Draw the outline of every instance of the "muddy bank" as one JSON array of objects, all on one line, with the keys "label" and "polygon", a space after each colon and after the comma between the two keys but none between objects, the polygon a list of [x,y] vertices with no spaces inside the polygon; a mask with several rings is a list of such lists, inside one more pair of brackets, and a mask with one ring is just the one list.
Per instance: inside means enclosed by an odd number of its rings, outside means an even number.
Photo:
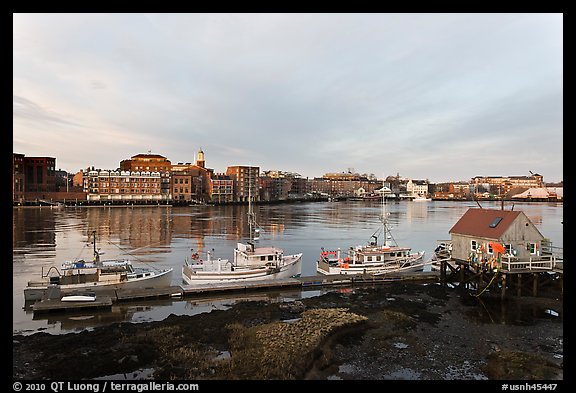
[{"label": "muddy bank", "polygon": [[339,290],[321,296],[283,303],[248,301],[235,304],[229,309],[191,316],[170,316],[162,321],[135,324],[123,323],[96,328],[92,331],[59,335],[40,333],[29,336],[13,335],[13,377],[17,379],[93,379],[111,376],[115,379],[202,380],[305,379],[432,380],[557,380],[563,378],[563,312],[561,300],[547,298],[513,297],[504,302],[486,297],[476,298],[439,285],[393,283],[388,285]]}]

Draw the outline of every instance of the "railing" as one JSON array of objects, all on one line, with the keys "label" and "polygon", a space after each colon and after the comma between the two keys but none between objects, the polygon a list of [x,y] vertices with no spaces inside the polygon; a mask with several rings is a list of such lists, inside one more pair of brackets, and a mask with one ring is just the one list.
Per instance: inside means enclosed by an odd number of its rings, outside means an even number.
[{"label": "railing", "polygon": [[503,257],[500,263],[501,269],[509,271],[526,270],[535,270],[539,271],[546,270],[563,270],[563,259],[559,258],[556,256],[549,256],[545,257],[539,256],[541,257],[531,257],[527,259],[519,260],[518,258],[508,257]]}]

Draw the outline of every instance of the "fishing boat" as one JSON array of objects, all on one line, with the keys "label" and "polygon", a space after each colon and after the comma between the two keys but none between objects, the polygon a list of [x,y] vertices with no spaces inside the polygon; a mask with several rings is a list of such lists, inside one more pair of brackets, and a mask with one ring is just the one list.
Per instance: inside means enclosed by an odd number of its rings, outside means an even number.
[{"label": "fishing boat", "polygon": [[411,200],[414,202],[427,202],[432,201],[432,198],[427,197],[423,195],[420,194],[416,196]]},{"label": "fishing boat", "polygon": [[158,288],[171,286],[173,268],[165,269],[135,267],[130,260],[113,259],[107,260],[101,260],[102,253],[96,246],[96,233],[93,232],[93,260],[89,262],[82,259],[64,262],[60,267],[52,266],[45,272],[43,267],[40,280],[30,280],[24,290],[25,302],[43,299],[49,288],[58,287],[61,292],[82,295],[82,292],[91,292],[102,289],[131,288]]},{"label": "fishing boat", "polygon": [[455,268],[455,266],[451,258],[452,250],[452,240],[437,240],[437,246],[434,251],[434,255],[432,257],[430,266],[432,271],[439,271],[441,268],[441,262],[448,262],[451,266]]},{"label": "fishing boat", "polygon": [[192,250],[192,255],[190,259],[185,259],[182,269],[182,279],[187,285],[206,284],[281,279],[300,276],[302,265],[302,253],[290,255],[284,255],[283,249],[274,246],[262,247],[257,247],[254,242],[258,240],[260,231],[256,222],[251,201],[252,197],[249,190],[248,207],[249,239],[246,243],[237,243],[233,255],[233,260],[219,258],[213,259],[212,252],[208,251],[206,261],[202,258],[200,254]]},{"label": "fishing boat", "polygon": [[[382,226],[372,235],[368,244],[349,247],[345,255],[339,250],[326,250],[322,248],[317,264],[317,272],[324,275],[345,274],[365,274],[380,275],[393,272],[408,271],[422,271],[424,265],[423,260],[425,252],[412,252],[410,247],[399,246],[392,237],[385,208],[385,196],[382,195]],[[381,230],[383,239],[382,244],[378,244],[378,234]]]}]

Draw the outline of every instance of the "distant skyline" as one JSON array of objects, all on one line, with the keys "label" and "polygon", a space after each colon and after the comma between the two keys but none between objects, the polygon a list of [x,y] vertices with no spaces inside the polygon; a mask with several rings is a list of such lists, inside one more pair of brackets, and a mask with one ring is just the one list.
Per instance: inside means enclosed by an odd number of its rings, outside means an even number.
[{"label": "distant skyline", "polygon": [[398,173],[403,177],[441,182],[464,180],[477,176],[529,176],[531,172],[543,175],[545,183],[563,181],[563,15],[559,13],[451,13],[217,14],[73,14],[17,14],[13,14],[13,151],[28,156],[55,156],[58,169],[74,172],[91,166],[115,170],[121,161],[142,153],[162,154],[172,162],[192,162],[200,147],[205,152],[206,166],[220,172],[233,165],[259,166],[261,170],[283,170],[313,178],[329,172],[345,172],[349,168],[381,178]]}]

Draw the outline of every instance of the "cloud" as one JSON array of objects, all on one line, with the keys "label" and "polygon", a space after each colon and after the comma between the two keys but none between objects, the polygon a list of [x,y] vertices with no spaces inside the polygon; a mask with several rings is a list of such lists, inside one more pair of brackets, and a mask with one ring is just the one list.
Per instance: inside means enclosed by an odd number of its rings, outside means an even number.
[{"label": "cloud", "polygon": [[[503,176],[517,169],[519,151],[535,154],[533,141],[546,132],[547,149],[539,153],[555,181],[563,175],[557,159],[561,158],[562,116],[562,14],[154,14],[15,14],[14,19],[14,88],[15,150],[38,129],[55,134],[75,129],[67,145],[91,139],[103,166],[114,167],[119,160],[150,149],[175,161],[190,162],[201,145],[206,153],[207,165],[221,171],[245,160],[264,169],[292,170],[311,177],[352,167],[366,173],[413,172],[415,177],[452,178],[456,171],[467,178],[483,174],[483,165],[498,163]],[[454,158],[460,160],[479,138],[497,138],[516,148],[503,158],[501,149],[483,161],[469,159],[459,166],[445,164]],[[45,147],[63,163],[78,159],[47,140]]]},{"label": "cloud", "polygon": [[13,98],[13,115],[16,119],[20,119],[33,122],[46,123],[44,122],[66,126],[80,126],[78,123],[68,120],[61,116],[51,111],[44,109],[44,108],[28,99],[14,95]]}]

